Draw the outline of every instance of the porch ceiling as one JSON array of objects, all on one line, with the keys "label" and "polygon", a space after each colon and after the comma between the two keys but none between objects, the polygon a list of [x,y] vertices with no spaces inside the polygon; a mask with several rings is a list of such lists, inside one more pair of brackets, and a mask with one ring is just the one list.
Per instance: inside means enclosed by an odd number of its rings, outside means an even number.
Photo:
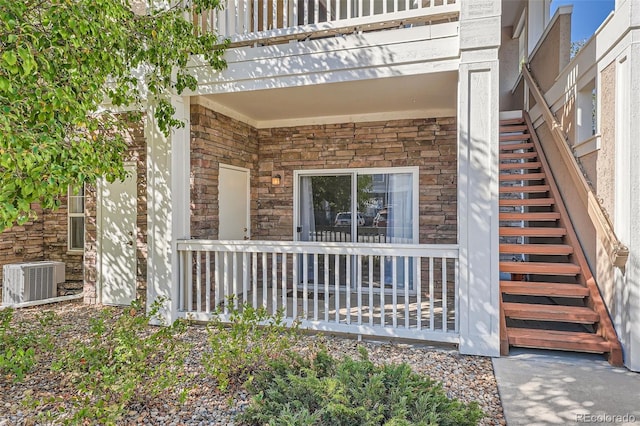
[{"label": "porch ceiling", "polygon": [[359,121],[374,121],[388,119],[451,116],[456,116],[458,72],[440,72],[427,74],[323,84],[284,88],[216,94],[197,97],[195,101],[222,113],[245,122],[259,128],[280,127],[297,125]]}]

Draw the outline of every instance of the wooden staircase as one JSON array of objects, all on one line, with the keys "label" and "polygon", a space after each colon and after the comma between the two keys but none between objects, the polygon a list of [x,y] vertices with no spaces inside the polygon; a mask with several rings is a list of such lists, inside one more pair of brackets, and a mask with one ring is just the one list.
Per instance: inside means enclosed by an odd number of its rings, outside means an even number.
[{"label": "wooden staircase", "polygon": [[608,313],[587,263],[539,142],[527,114],[523,113],[522,118],[500,120],[500,234],[501,342],[501,352],[506,355],[510,346],[599,353],[607,354],[610,364],[622,366],[622,351]]}]

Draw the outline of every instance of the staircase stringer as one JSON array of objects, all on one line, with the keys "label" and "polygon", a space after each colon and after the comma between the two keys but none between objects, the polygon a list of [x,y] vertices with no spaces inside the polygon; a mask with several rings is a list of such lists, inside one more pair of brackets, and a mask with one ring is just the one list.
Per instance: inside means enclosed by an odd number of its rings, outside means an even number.
[{"label": "staircase stringer", "polygon": [[589,296],[586,301],[593,310],[599,314],[596,333],[606,339],[611,345],[608,357],[609,363],[616,366],[623,366],[622,348],[608,311],[589,265],[587,261],[565,205],[546,158],[544,151],[527,112],[523,110],[523,117],[528,127],[532,142],[538,154],[542,169],[546,173],[550,192],[556,203],[554,208],[560,213],[559,224],[567,230],[566,239],[575,250],[570,257],[580,268],[581,272],[578,276],[578,282],[589,289]]}]

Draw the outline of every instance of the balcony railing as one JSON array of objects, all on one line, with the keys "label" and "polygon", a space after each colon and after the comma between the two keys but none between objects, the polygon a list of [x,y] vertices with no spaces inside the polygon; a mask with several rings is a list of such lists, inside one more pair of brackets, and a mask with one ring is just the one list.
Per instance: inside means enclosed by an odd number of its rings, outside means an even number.
[{"label": "balcony railing", "polygon": [[205,321],[217,314],[223,321],[228,320],[231,306],[241,309],[245,306],[264,307],[271,313],[282,312],[289,323],[297,321],[302,328],[363,335],[449,342],[458,342],[458,246],[452,245],[382,244],[311,242],[182,240],[177,243],[180,258],[179,309],[181,316]]},{"label": "balcony railing", "polygon": [[257,43],[267,39],[281,39],[304,38],[316,35],[324,36],[348,32],[373,30],[410,25],[416,25],[433,22],[457,20],[460,9],[459,0],[222,0],[223,9],[210,11],[194,16],[194,24],[203,31],[217,31],[222,37],[229,38],[232,44]]}]

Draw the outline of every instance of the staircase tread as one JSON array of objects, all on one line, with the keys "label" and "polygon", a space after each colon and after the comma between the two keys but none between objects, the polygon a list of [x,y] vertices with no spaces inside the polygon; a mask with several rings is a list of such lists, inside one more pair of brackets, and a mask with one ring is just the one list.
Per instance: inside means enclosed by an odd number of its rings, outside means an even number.
[{"label": "staircase tread", "polygon": [[534,147],[533,143],[529,142],[527,143],[522,143],[502,144],[500,146],[500,150],[505,151],[523,149],[530,149]]},{"label": "staircase tread", "polygon": [[510,181],[523,180],[521,181],[528,180],[541,180],[546,179],[546,173],[526,173],[522,174],[500,174],[500,181]]},{"label": "staircase tread", "polygon": [[527,152],[505,153],[500,153],[499,156],[500,160],[526,159],[537,158],[538,155],[537,152],[531,152],[527,151]]},{"label": "staircase tread", "polygon": [[500,123],[500,133],[521,132],[527,130],[527,125],[523,122],[516,122],[514,123],[508,123],[504,124]]},{"label": "staircase tread", "polygon": [[500,281],[501,292],[506,294],[517,295],[539,296],[577,298],[583,298],[589,296],[589,289],[579,284],[547,282],[513,281]]},{"label": "staircase tread", "polygon": [[499,228],[499,236],[518,236],[541,237],[562,237],[566,235],[566,229],[558,227],[534,227],[504,226]]},{"label": "staircase tread", "polygon": [[554,255],[568,255],[573,253],[573,247],[565,244],[500,244],[500,253],[525,254]]},{"label": "staircase tread", "polygon": [[499,206],[550,206],[556,203],[553,198],[537,198],[515,199],[510,199],[499,199]]},{"label": "staircase tread", "polygon": [[520,134],[513,134],[501,135],[499,136],[499,140],[500,142],[511,141],[517,141],[522,140],[522,141],[531,139],[531,134],[526,134],[522,133]]},{"label": "staircase tread", "polygon": [[526,123],[523,117],[518,117],[520,118],[514,118],[499,120],[499,122],[500,126],[511,125],[526,125]]},{"label": "staircase tread", "polygon": [[537,161],[532,162],[522,162],[504,163],[500,163],[499,167],[501,171],[502,170],[508,170],[531,169],[537,169],[541,168],[541,163]]},{"label": "staircase tread", "polygon": [[507,333],[509,344],[514,346],[563,350],[601,353],[611,351],[611,344],[602,337],[596,334],[584,332],[575,332],[521,328],[507,327]]},{"label": "staircase tread", "polygon": [[578,275],[581,271],[580,267],[576,264],[570,263],[540,262],[503,261],[498,263],[500,272],[504,272],[521,274],[544,275],[560,275],[573,276]]},{"label": "staircase tread", "polygon": [[547,305],[539,303],[528,303],[504,302],[502,305],[504,309],[505,313],[513,312],[517,312],[525,314],[529,313],[533,316],[539,315],[544,317],[546,315],[552,316],[561,315],[572,316],[582,318],[592,318],[592,322],[596,321],[600,318],[597,312],[592,309],[585,306],[557,305]]},{"label": "staircase tread", "polygon": [[549,185],[529,185],[527,186],[500,186],[499,191],[501,193],[528,193],[543,192],[547,192],[551,189]]},{"label": "staircase tread", "polygon": [[523,212],[525,213],[517,212],[501,212],[499,215],[499,220],[502,221],[552,221],[560,219],[560,212]]}]

